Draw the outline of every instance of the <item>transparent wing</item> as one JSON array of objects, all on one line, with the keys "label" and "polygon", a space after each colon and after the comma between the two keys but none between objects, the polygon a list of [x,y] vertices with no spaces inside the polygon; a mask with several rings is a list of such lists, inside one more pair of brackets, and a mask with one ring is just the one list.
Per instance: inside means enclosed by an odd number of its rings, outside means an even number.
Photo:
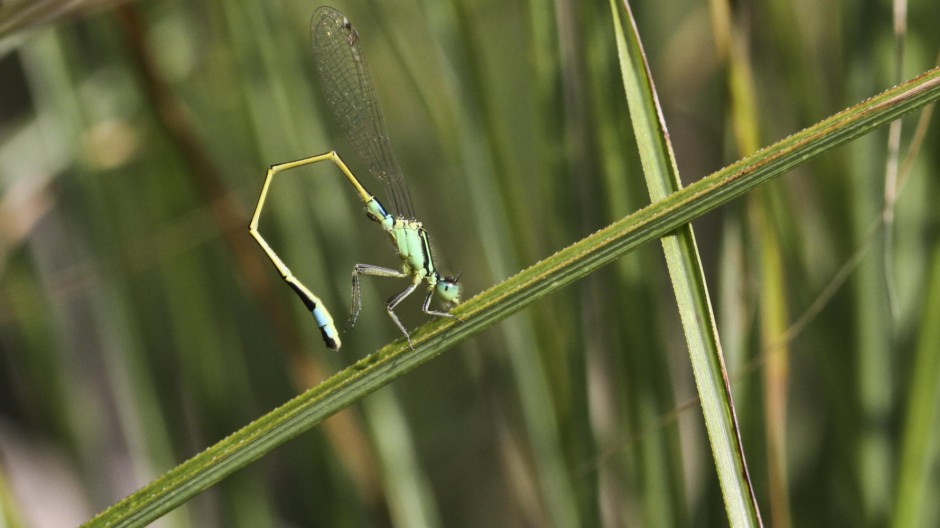
[{"label": "transparent wing", "polygon": [[315,11],[311,23],[312,42],[316,67],[324,94],[341,127],[374,177],[383,183],[392,202],[392,208],[400,215],[413,220],[414,212],[409,190],[393,153],[387,133],[384,120],[365,59],[358,45],[359,34],[342,13],[330,7],[320,7]]}]

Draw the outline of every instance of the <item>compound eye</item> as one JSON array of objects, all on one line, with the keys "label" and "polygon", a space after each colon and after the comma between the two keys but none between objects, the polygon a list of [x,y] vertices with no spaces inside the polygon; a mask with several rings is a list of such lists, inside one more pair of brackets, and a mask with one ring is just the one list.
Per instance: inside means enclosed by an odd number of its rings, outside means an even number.
[{"label": "compound eye", "polygon": [[436,291],[437,295],[442,301],[450,303],[455,303],[459,302],[460,286],[456,279],[452,278],[446,278],[439,281],[436,286]]}]

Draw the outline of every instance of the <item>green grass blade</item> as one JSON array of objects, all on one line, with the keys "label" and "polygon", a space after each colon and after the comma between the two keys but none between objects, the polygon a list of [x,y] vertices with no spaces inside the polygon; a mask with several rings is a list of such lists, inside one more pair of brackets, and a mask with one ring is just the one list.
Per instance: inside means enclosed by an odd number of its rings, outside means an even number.
[{"label": "green grass blade", "polygon": [[932,265],[923,314],[923,322],[914,360],[912,381],[909,387],[900,456],[900,467],[893,524],[896,528],[933,525],[937,519],[931,519],[931,496],[936,496],[936,478],[930,479],[931,469],[936,467],[938,436],[940,429],[938,407],[940,400],[940,327],[936,323],[940,318],[940,249],[933,251]]},{"label": "green grass blade", "polygon": [[[758,526],[762,524],[754,493],[751,486],[715,321],[692,226],[688,223],[661,240],[686,339],[709,438],[731,526]],[[680,189],[681,185],[674,155],[637,28],[628,2],[623,2],[623,23],[618,2],[611,1],[622,75],[645,177],[652,201],[660,200]]]},{"label": "green grass blade", "polygon": [[[762,399],[765,413],[764,426],[767,500],[765,510],[769,512],[770,525],[782,528],[791,526],[789,487],[787,475],[787,411],[790,356],[788,343],[781,338],[788,325],[788,296],[791,291],[786,282],[784,249],[773,205],[778,193],[771,187],[764,187],[749,195],[744,209],[751,236],[761,241],[759,254],[754,263],[759,278],[760,290],[756,305],[762,354],[765,359],[763,370]],[[761,131],[757,92],[750,50],[751,37],[741,24],[735,24],[729,3],[725,0],[712,0],[712,23],[722,49],[718,54],[725,59],[728,99],[736,150],[741,157],[759,149]],[[747,275],[735,266],[738,274],[726,278],[737,285]],[[747,418],[743,418],[738,428],[747,429]],[[748,412],[738,407],[738,416],[749,416]],[[748,397],[739,386],[737,393]],[[743,354],[739,353],[733,357],[740,360]],[[745,220],[738,217],[730,222]],[[735,367],[733,359],[728,362]]]},{"label": "green grass blade", "polygon": [[568,284],[613,261],[642,244],[660,238],[720,205],[816,156],[887,123],[940,97],[940,68],[931,70],[778,142],[608,226],[474,297],[455,310],[464,322],[438,320],[423,326],[413,333],[414,350],[409,350],[400,342],[390,345],[358,362],[264,416],[165,474],[91,520],[87,526],[139,526],[150,522],[279,445],[309,429],[331,415],[464,340]]}]

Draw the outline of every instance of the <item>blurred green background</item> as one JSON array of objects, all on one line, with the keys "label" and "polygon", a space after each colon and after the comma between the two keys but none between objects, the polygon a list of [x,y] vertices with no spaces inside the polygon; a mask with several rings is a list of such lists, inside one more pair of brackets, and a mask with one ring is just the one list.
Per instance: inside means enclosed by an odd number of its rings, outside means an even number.
[{"label": "blurred green background", "polygon": [[[247,224],[268,165],[336,149],[358,169],[315,85],[309,39],[310,2],[63,2],[0,2],[0,526],[67,526],[82,522],[178,463],[399,335],[381,302],[404,287],[400,281],[366,280],[359,325],[344,335],[341,353],[326,351],[312,320],[248,235]],[[653,244],[480,335],[262,458],[161,521],[167,526],[721,526],[727,523],[661,250]],[[934,526],[940,521],[938,457],[940,358],[940,252],[938,248],[938,133],[907,118],[895,144],[883,129],[804,166],[695,224],[729,370],[751,474],[766,524],[777,526],[881,525]],[[333,1],[358,27],[396,150],[443,272],[460,273],[470,295],[648,203],[624,100],[608,3],[599,1]],[[909,1],[906,31],[900,40],[892,33],[892,3],[773,1],[755,4],[677,0],[633,3],[685,184],[935,64],[940,14],[931,0]],[[276,179],[260,229],[297,275],[325,301],[339,324],[346,318],[352,264],[397,265],[396,257],[334,167],[293,170]],[[423,323],[417,294],[398,310],[407,327]]]}]

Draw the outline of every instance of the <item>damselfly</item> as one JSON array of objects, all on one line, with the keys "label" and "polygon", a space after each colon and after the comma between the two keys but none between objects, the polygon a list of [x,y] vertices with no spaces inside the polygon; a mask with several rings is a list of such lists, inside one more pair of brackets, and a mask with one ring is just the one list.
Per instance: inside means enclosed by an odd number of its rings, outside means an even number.
[{"label": "damselfly", "polygon": [[355,264],[352,274],[352,306],[348,327],[354,326],[361,308],[361,275],[410,279],[411,283],[406,289],[387,300],[386,307],[389,315],[411,344],[410,335],[393,310],[424,282],[429,290],[422,306],[423,312],[430,315],[455,318],[452,314],[431,309],[430,304],[435,295],[447,306],[459,302],[459,277],[447,277],[440,274],[434,264],[427,232],[415,218],[409,190],[393,153],[368,67],[359,46],[359,35],[344,15],[331,7],[319,7],[310,22],[316,68],[325,96],[341,127],[368,167],[369,172],[383,184],[395,208],[395,214],[390,213],[373,195],[368,192],[335,151],[290,162],[274,165],[269,168],[249,229],[251,234],[266,253],[285,281],[301,299],[312,314],[327,346],[339,350],[341,341],[331,316],[321,300],[298,280],[258,231],[259,220],[273,177],[281,171],[328,160],[338,167],[353,187],[364,204],[368,218],[379,224],[389,237],[402,262],[402,271],[368,264]]}]

